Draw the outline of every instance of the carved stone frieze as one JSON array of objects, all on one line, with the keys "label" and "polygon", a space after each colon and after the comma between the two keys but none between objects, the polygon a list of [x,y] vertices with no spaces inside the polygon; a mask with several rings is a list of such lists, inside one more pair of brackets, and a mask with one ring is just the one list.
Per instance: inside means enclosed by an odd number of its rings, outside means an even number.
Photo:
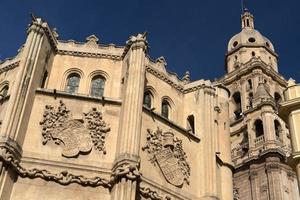
[{"label": "carved stone frieze", "polygon": [[58,183],[62,185],[68,185],[72,183],[77,183],[81,185],[88,186],[96,187],[97,186],[103,186],[109,188],[111,188],[110,180],[107,180],[97,176],[93,177],[86,177],[82,175],[75,175],[67,171],[63,171],[56,173],[54,173],[48,170],[44,169],[33,168],[31,169],[27,169],[21,165],[19,160],[15,158],[14,154],[8,149],[5,147],[0,147],[0,159],[12,168],[16,173],[22,177],[27,177],[32,179],[37,178],[41,178],[47,181],[53,181]]},{"label": "carved stone frieze", "polygon": [[186,153],[184,152],[182,144],[182,140],[177,139],[179,138],[174,138],[174,134],[171,132],[164,132],[159,128],[155,131],[148,129],[147,132],[147,141],[146,145],[141,149],[147,152],[150,156],[150,160],[154,165],[158,165],[164,176],[167,181],[171,184],[180,187],[185,182],[189,185],[190,167],[186,159],[187,159]]},{"label": "carved stone frieze", "polygon": [[240,200],[239,193],[239,188],[235,185],[234,184],[233,191],[233,200]]},{"label": "carved stone frieze", "polygon": [[43,116],[43,120],[39,123],[42,127],[43,145],[47,144],[47,142],[52,141],[59,145],[63,145],[62,155],[66,157],[73,157],[78,156],[79,153],[89,153],[94,145],[96,150],[106,153],[104,145],[106,135],[110,130],[107,124],[103,121],[102,117],[102,113],[94,108],[89,112],[84,114],[84,119],[73,119],[70,112],[62,101],[60,101],[60,104],[57,109],[50,105],[45,105],[45,110]]},{"label": "carved stone frieze", "polygon": [[139,179],[141,175],[137,164],[126,162],[118,164],[115,168],[114,168],[112,173],[111,180],[112,182],[116,182],[121,179],[124,178],[131,180],[137,180]]},{"label": "carved stone frieze", "polygon": [[168,195],[162,195],[160,194],[156,191],[155,191],[149,187],[140,186],[140,192],[141,196],[142,196],[147,199],[154,200],[171,200],[171,197]]}]

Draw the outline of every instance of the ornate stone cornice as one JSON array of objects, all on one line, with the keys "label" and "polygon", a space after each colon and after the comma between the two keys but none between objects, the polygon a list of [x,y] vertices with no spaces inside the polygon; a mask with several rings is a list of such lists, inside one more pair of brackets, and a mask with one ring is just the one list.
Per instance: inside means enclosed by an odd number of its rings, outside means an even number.
[{"label": "ornate stone cornice", "polygon": [[169,76],[152,68],[151,66],[147,65],[146,67],[146,71],[170,85],[177,90],[185,94],[202,89],[204,88],[207,94],[214,95],[215,95],[215,89],[214,87],[203,84],[196,85],[196,86],[185,89],[184,88],[183,84],[176,83],[169,78],[167,77]]},{"label": "ornate stone cornice", "polygon": [[150,73],[156,77],[167,83],[176,89],[181,92],[185,92],[184,91],[183,85],[182,85],[175,83],[171,80],[163,73],[153,69],[153,68],[147,65],[146,67],[146,71]]},{"label": "ornate stone cornice", "polygon": [[57,53],[61,55],[67,55],[83,57],[99,58],[103,58],[110,59],[120,61],[122,60],[122,56],[118,55],[109,54],[101,53],[95,53],[80,51],[76,51],[66,50],[58,49]]},{"label": "ornate stone cornice", "polygon": [[[252,59],[247,62],[248,63],[242,64],[242,66],[240,68],[229,73],[217,80],[217,82],[220,82],[224,84],[224,85],[228,85],[244,76],[252,73],[255,69],[259,69],[264,73],[272,77],[272,79],[273,79],[281,85],[285,87],[287,86],[287,82],[283,77],[279,75],[279,73],[274,70],[275,69],[270,68],[268,64],[267,64],[259,58],[252,58]],[[260,71],[255,73],[259,73],[260,75]]]},{"label": "ornate stone cornice", "polygon": [[19,60],[17,61],[12,63],[8,65],[4,66],[0,68],[0,74],[4,73],[5,72],[15,68],[19,66],[20,61]]}]

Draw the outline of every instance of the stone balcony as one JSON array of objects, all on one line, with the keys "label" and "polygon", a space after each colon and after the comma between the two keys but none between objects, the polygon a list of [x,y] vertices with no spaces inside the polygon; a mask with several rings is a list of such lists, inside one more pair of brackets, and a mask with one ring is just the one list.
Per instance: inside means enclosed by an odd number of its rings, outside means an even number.
[{"label": "stone balcony", "polygon": [[232,158],[233,163],[237,166],[246,162],[250,160],[255,159],[260,156],[260,155],[270,151],[277,151],[285,155],[289,155],[291,151],[291,147],[290,144],[284,144],[282,140],[278,136],[276,140],[266,141],[264,135],[254,139],[254,143],[252,147],[250,147],[248,142],[246,142],[242,144],[235,148],[233,148],[231,152]]}]

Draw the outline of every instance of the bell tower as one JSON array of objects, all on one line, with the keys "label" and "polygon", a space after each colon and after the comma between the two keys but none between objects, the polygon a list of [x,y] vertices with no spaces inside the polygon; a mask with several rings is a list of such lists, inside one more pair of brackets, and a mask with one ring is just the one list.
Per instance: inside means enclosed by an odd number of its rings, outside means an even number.
[{"label": "bell tower", "polygon": [[238,199],[245,200],[270,199],[274,200],[285,199],[300,199],[299,195],[295,173],[288,165],[286,161],[291,152],[291,146],[289,138],[289,132],[285,123],[278,115],[278,106],[283,96],[283,92],[287,85],[287,81],[278,73],[277,64],[277,60],[278,56],[271,42],[258,31],[254,27],[254,18],[248,9],[244,9],[241,18],[241,32],[232,37],[229,42],[225,63],[227,74],[218,81],[226,86],[231,92],[230,104],[229,108],[230,118],[231,153],[232,159],[235,166],[234,181],[236,195],[240,194]]}]

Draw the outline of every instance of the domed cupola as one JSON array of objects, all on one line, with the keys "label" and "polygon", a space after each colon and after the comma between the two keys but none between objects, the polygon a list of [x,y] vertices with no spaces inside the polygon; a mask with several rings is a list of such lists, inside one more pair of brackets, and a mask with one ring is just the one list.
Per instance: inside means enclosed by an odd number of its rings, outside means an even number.
[{"label": "domed cupola", "polygon": [[274,47],[270,40],[265,37],[258,31],[254,29],[254,16],[250,13],[248,9],[245,9],[241,17],[241,22],[242,28],[241,32],[237,34],[231,38],[228,44],[227,55],[227,68],[228,72],[230,72],[237,68],[242,64],[246,63],[253,57],[258,57],[273,68],[277,72],[277,55],[275,51]]}]

